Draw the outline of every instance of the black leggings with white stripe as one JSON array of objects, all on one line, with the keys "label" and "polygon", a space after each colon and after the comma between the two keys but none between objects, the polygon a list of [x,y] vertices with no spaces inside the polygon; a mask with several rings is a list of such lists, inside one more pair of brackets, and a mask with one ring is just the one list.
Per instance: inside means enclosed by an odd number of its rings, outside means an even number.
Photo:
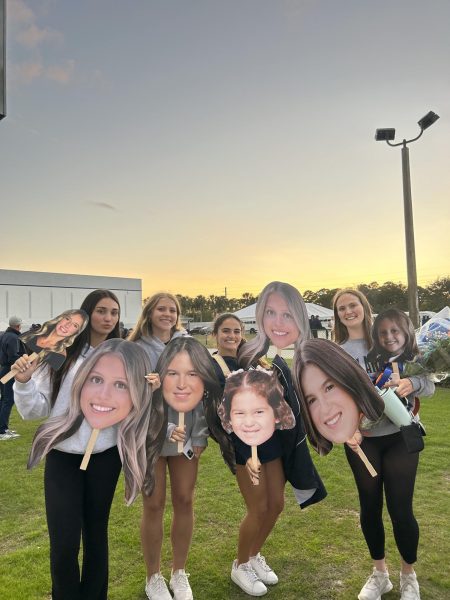
[{"label": "black leggings with white stripe", "polygon": [[392,522],[394,535],[397,547],[403,560],[409,564],[416,562],[419,537],[419,527],[413,512],[413,493],[419,457],[419,453],[408,453],[400,433],[377,437],[364,437],[361,447],[379,475],[373,479],[358,455],[345,445],[347,459],[352,469],[358,490],[360,503],[360,522],[372,559],[381,561],[385,556],[385,535],[382,517],[383,503],[383,488],[386,498],[386,504]]},{"label": "black leggings with white stripe", "polygon": [[[79,469],[83,455],[71,454],[54,450],[47,454],[44,480],[47,521],[50,540],[50,562],[52,581],[52,600],[107,600],[108,576],[108,539],[107,532],[110,509],[122,463],[116,446],[101,453],[92,454],[86,472]],[[83,539],[83,562],[81,576],[78,560],[81,538]]]}]

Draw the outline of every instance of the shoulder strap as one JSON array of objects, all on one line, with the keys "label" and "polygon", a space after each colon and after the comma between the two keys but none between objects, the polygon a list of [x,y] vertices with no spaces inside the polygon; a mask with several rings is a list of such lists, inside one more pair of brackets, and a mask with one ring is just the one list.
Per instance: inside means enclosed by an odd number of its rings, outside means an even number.
[{"label": "shoulder strap", "polygon": [[230,373],[231,372],[222,356],[218,354],[214,354],[213,356],[212,354],[213,359],[218,363],[225,377],[227,377]]}]

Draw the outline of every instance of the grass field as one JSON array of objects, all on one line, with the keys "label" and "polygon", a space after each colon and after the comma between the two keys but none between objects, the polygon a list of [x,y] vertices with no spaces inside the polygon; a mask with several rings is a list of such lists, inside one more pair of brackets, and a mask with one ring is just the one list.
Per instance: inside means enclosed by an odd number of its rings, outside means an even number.
[{"label": "grass field", "polygon": [[[279,575],[280,583],[270,589],[266,597],[281,600],[354,600],[372,567],[359,525],[356,489],[342,448],[335,448],[329,457],[314,459],[330,494],[324,501],[303,511],[299,509],[288,486],[286,490],[286,508],[264,548],[264,554]],[[0,600],[50,600],[50,583],[48,560],[48,545],[42,487],[43,470],[41,466],[31,472],[26,472],[25,465],[36,423],[22,422],[14,409],[10,425],[21,433],[21,438],[0,442],[1,483],[0,488]],[[440,389],[433,398],[422,400],[421,416],[427,427],[426,447],[421,456],[415,496],[415,512],[421,528],[421,536],[417,569],[423,600],[448,600],[450,596],[450,544],[449,540],[450,504],[450,389]],[[196,600],[236,600],[249,598],[230,581],[229,572],[236,550],[238,527],[244,512],[243,504],[233,477],[223,463],[216,445],[212,442],[202,457],[196,495],[196,525],[187,569]],[[145,571],[139,540],[140,498],[129,509],[123,503],[123,482],[121,478],[114,502],[110,520],[110,600],[144,600]],[[399,599],[398,571],[399,563],[394,544],[390,522],[386,518],[387,552],[394,588],[383,600]],[[170,557],[167,528],[163,554],[163,572],[166,577],[170,575]]]}]

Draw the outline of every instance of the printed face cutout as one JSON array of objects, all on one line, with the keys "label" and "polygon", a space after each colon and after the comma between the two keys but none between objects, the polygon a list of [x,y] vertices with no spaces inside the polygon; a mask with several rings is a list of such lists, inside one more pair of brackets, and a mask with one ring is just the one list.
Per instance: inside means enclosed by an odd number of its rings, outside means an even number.
[{"label": "printed face cutout", "polygon": [[359,410],[350,394],[339,386],[318,367],[312,364],[308,364],[303,368],[301,384],[307,406],[313,423],[318,432],[326,439],[334,443],[345,443],[353,436],[358,428],[360,420]]},{"label": "printed face cutout", "polygon": [[271,293],[268,298],[264,310],[263,323],[264,331],[267,336],[275,347],[282,349],[296,342],[300,334],[300,332],[296,324],[293,316],[284,297],[278,293]]},{"label": "printed face cutout", "polygon": [[103,429],[111,426],[123,420],[131,412],[132,404],[128,381],[122,359],[116,354],[107,354],[100,357],[91,370],[81,390],[80,399],[81,409],[86,419],[93,429]]},{"label": "printed face cutout", "polygon": [[272,375],[260,370],[253,370],[246,372],[241,372],[228,377],[226,383],[224,391],[224,398],[218,410],[222,425],[227,433],[233,432],[246,444],[250,446],[258,446],[270,439],[276,429],[286,429],[293,428],[295,424],[295,418],[289,406],[284,399],[281,386]]},{"label": "printed face cutout", "polygon": [[167,372],[162,382],[162,390],[164,399],[172,408],[178,412],[188,412],[194,409],[202,399],[204,392],[204,383],[197,371],[196,371],[189,355],[185,350],[175,355],[168,367]]},{"label": "printed face cutout", "polygon": [[32,333],[26,332],[21,337],[30,349],[34,352],[40,355],[39,361],[48,363],[55,370],[61,367],[65,360],[66,354],[66,348],[73,344],[76,338],[86,327],[88,323],[88,316],[83,310],[68,310],[57,317],[47,322],[36,331]]}]

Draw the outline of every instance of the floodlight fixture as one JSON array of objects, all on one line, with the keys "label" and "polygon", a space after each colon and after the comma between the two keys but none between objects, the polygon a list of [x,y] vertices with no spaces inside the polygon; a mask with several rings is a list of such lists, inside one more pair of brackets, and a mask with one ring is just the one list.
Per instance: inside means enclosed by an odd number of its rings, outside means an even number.
[{"label": "floodlight fixture", "polygon": [[389,146],[394,147],[401,146],[404,207],[405,233],[406,256],[408,287],[408,300],[409,316],[415,327],[419,327],[419,313],[418,292],[413,220],[409,155],[408,143],[409,144],[417,140],[422,136],[423,132],[439,119],[439,115],[430,110],[427,114],[418,121],[420,132],[417,136],[409,140],[405,139],[401,142],[393,143],[395,136],[395,129],[376,129],[375,141],[385,141]]},{"label": "floodlight fixture", "polygon": [[432,111],[430,111],[423,117],[418,121],[418,124],[422,131],[428,128],[441,117]]},{"label": "floodlight fixture", "polygon": [[394,140],[395,138],[395,129],[393,128],[386,128],[382,129],[378,129],[376,130],[375,139],[377,141],[387,141]]}]

